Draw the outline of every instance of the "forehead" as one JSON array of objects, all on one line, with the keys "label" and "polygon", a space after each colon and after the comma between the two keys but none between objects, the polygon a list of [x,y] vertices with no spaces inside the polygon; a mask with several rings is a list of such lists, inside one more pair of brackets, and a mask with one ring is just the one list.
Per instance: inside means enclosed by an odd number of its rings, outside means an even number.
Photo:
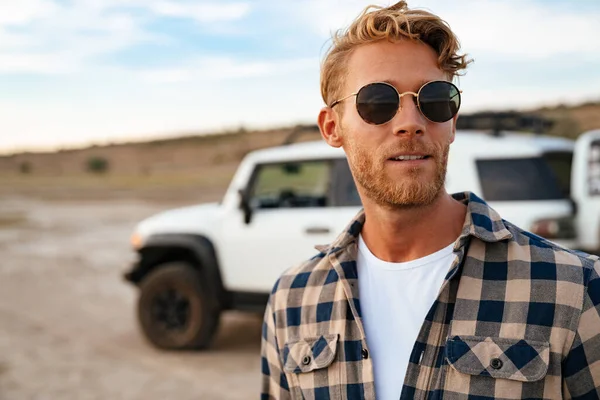
[{"label": "forehead", "polygon": [[383,81],[391,83],[400,91],[416,91],[423,83],[433,80],[446,80],[446,73],[438,67],[437,55],[433,49],[424,43],[410,40],[403,40],[394,43],[383,41],[362,45],[355,49],[348,60],[347,69],[346,89],[353,91],[368,83]]}]

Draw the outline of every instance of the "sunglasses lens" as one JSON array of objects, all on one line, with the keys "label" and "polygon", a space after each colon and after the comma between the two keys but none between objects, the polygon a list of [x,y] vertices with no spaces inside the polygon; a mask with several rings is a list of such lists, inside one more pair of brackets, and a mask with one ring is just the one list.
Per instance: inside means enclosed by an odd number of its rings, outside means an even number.
[{"label": "sunglasses lens", "polygon": [[450,82],[440,81],[435,81],[429,83],[422,87],[419,93],[419,106],[421,111],[426,118],[433,122],[446,122],[456,115],[460,107],[461,101],[460,92],[456,86]]},{"label": "sunglasses lens", "polygon": [[357,111],[363,120],[368,123],[377,125],[385,123],[391,120],[395,115],[399,106],[399,99],[397,91],[391,86],[383,83],[375,83],[364,86],[360,89],[357,95],[356,102]]}]

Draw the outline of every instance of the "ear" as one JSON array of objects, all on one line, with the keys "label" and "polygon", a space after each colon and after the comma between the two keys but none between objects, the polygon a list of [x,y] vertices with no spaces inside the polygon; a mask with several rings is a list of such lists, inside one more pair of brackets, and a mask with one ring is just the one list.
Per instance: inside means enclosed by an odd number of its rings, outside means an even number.
[{"label": "ear", "polygon": [[323,138],[330,146],[338,148],[341,147],[343,142],[340,134],[341,132],[340,126],[339,115],[330,107],[325,107],[320,110],[318,118],[318,124],[321,134]]}]

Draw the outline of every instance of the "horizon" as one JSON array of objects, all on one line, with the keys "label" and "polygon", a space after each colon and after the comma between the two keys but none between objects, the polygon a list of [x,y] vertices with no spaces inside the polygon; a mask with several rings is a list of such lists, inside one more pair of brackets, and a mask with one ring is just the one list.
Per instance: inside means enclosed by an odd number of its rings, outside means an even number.
[{"label": "horizon", "polygon": [[[256,130],[315,123],[318,110],[323,106],[319,89],[319,65],[328,45],[329,31],[346,26],[368,4],[388,5],[394,1],[310,0],[292,4],[268,0],[218,2],[162,0],[25,0],[0,5],[0,84],[4,87],[0,99],[0,132],[0,154],[46,151],[116,143],[153,141],[183,136],[187,133],[211,135],[239,129]],[[463,114],[486,110],[531,109],[600,101],[600,41],[581,41],[581,37],[600,37],[600,2],[582,0],[575,5],[567,0],[462,0],[449,4],[441,0],[408,1],[410,8],[425,8],[444,18],[461,39],[462,50],[475,60],[459,83],[464,93]],[[511,29],[507,31],[505,21],[511,20]]]},{"label": "horizon", "polygon": [[[315,121],[312,123],[308,122],[295,124],[281,125],[258,126],[254,128],[245,126],[241,126],[215,131],[181,131],[157,133],[156,135],[140,136],[132,139],[127,137],[114,139],[101,142],[77,143],[72,145],[50,146],[46,148],[30,148],[22,150],[6,151],[0,148],[0,157],[8,157],[17,155],[34,154],[49,154],[62,152],[77,151],[97,147],[102,147],[135,145],[192,138],[237,134],[240,132],[247,133],[258,131],[281,130],[291,130],[298,126],[313,126],[318,129],[318,126]],[[539,110],[550,109],[554,109],[558,107],[571,107],[575,108],[585,106],[590,104],[600,106],[600,97],[596,100],[588,100],[571,104],[559,104],[548,107],[542,106],[534,110],[530,109],[522,110],[509,109],[495,110],[481,110],[471,113],[460,113],[459,116],[462,115],[466,116],[482,112],[483,113],[490,112],[494,113],[513,112],[528,114]],[[466,130],[457,128],[457,131]]]}]

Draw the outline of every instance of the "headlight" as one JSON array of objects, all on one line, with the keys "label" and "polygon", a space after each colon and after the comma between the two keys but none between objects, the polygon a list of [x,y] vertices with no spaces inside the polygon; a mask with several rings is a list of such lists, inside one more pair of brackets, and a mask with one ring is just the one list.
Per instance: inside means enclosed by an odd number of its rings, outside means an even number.
[{"label": "headlight", "polygon": [[141,235],[139,233],[135,232],[134,232],[131,237],[130,240],[131,246],[136,250],[142,247],[143,243],[143,239]]},{"label": "headlight", "polygon": [[573,217],[564,217],[562,218],[536,220],[530,228],[530,232],[547,239],[572,239],[576,238],[576,232]]}]

